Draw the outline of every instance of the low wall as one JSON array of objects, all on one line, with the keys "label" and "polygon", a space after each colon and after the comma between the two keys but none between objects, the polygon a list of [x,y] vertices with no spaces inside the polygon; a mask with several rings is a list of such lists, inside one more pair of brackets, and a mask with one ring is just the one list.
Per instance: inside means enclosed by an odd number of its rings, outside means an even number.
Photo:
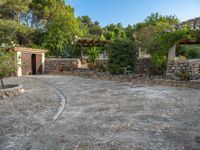
[{"label": "low wall", "polygon": [[6,89],[0,89],[0,99],[8,98],[9,97],[13,97],[18,95],[23,92],[23,86],[21,85],[5,85]]},{"label": "low wall", "polygon": [[[46,58],[45,61],[45,73],[50,73],[57,72],[68,71],[80,68],[81,67],[81,63],[79,59],[77,58],[70,59],[66,58]],[[145,74],[145,75],[149,74],[149,70],[151,59],[152,58],[139,58],[137,63],[136,66],[135,73],[138,74]],[[107,68],[108,63],[108,59],[99,59],[98,61],[97,59],[96,66],[97,68],[103,70],[101,71],[105,71]]]},{"label": "low wall", "polygon": [[73,58],[75,59],[61,58],[46,58],[45,61],[45,73],[51,73],[56,72],[69,71],[73,69],[75,69],[81,67],[81,63],[79,59]]},{"label": "low wall", "polygon": [[166,74],[168,77],[175,78],[179,77],[184,74],[187,74],[190,80],[193,80],[200,79],[200,59],[196,59],[198,60],[187,60],[183,61],[183,60],[181,61],[169,62],[167,68]]},{"label": "low wall", "polygon": [[96,66],[103,66],[101,65],[106,66],[107,66],[108,62],[108,59],[98,59],[96,63]]}]

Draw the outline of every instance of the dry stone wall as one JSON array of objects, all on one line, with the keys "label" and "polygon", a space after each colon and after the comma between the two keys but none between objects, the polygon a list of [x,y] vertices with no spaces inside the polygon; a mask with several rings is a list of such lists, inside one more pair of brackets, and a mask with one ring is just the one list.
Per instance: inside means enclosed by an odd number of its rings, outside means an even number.
[{"label": "dry stone wall", "polygon": [[61,58],[46,58],[45,61],[45,73],[52,73],[57,72],[68,71],[81,67],[81,63],[79,59],[75,59]]},{"label": "dry stone wall", "polygon": [[168,63],[167,69],[166,73],[167,75],[168,76],[172,78],[176,78],[175,79],[183,74],[187,74],[188,75],[190,80],[193,80],[200,79],[200,60],[185,60],[187,61],[182,61],[172,62]]},{"label": "dry stone wall", "polygon": [[145,75],[149,74],[150,62],[151,64],[151,58],[139,58],[137,63],[136,66],[135,73],[138,74],[145,74]]}]

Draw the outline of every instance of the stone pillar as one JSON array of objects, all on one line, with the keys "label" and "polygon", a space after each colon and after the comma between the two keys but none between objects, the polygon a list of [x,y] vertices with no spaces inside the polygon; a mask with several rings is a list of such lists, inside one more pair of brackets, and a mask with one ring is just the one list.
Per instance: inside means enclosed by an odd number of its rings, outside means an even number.
[{"label": "stone pillar", "polygon": [[174,65],[176,54],[176,45],[175,45],[169,49],[168,56],[168,61],[166,71],[166,76],[170,77],[174,75],[173,74],[172,68]]},{"label": "stone pillar", "polygon": [[45,55],[46,54],[42,53],[42,74],[44,74],[45,70]]},{"label": "stone pillar", "polygon": [[17,62],[17,67],[18,65],[17,71],[17,75],[18,77],[22,76],[22,57],[21,59],[22,56],[20,51],[17,51],[17,60],[16,58]]},{"label": "stone pillar", "polygon": [[175,60],[176,54],[176,45],[175,45],[169,49],[168,56],[168,63]]}]

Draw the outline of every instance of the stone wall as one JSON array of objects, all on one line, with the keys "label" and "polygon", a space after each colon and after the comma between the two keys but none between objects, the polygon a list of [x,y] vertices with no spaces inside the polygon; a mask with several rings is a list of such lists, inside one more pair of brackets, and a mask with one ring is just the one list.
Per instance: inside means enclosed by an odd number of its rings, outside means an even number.
[{"label": "stone wall", "polygon": [[95,66],[96,70],[96,71],[103,72],[107,72],[108,70],[108,59],[98,59],[96,63],[96,68]]},{"label": "stone wall", "polygon": [[81,67],[81,63],[79,59],[73,58],[75,59],[61,58],[46,58],[45,61],[45,73],[52,73],[56,72],[69,71],[74,69],[79,68]]},{"label": "stone wall", "polygon": [[21,93],[23,93],[23,86],[21,85],[5,85],[5,89],[1,89],[0,87],[0,99],[8,98],[9,97],[13,97],[19,95]]},{"label": "stone wall", "polygon": [[[79,59],[75,58],[74,59],[60,58],[46,58],[45,61],[45,73],[53,73],[57,72],[77,70],[83,72],[83,69],[78,69],[81,67],[81,63]],[[147,75],[149,74],[149,70],[150,66],[151,58],[139,58],[137,64],[136,63],[135,73],[138,74],[142,74]],[[99,72],[107,72],[108,59],[99,59],[98,61],[97,59],[96,66],[97,70],[99,70]],[[86,72],[88,71],[87,69]]]},{"label": "stone wall", "polygon": [[173,62],[169,62],[167,68],[166,75],[169,77],[176,79],[181,77],[182,76],[188,76],[190,80],[193,80],[200,79],[200,59],[196,60],[185,60]]},{"label": "stone wall", "polygon": [[108,59],[98,59],[96,63],[97,66],[106,65],[107,65],[108,61]]},{"label": "stone wall", "polygon": [[[135,73],[137,74],[141,74],[148,75],[149,73],[150,66],[151,60],[151,58],[139,58],[137,64],[136,63]],[[96,66],[97,68],[102,67],[107,67],[108,63],[108,59],[101,59],[97,60]]]},{"label": "stone wall", "polygon": [[135,73],[138,74],[149,74],[149,70],[151,61],[151,58],[139,58],[137,64],[136,63]]}]

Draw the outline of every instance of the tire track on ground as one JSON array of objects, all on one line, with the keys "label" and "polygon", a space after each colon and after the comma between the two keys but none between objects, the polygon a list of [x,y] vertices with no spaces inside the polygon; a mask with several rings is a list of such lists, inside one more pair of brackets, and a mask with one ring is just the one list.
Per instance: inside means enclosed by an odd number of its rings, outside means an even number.
[{"label": "tire track on ground", "polygon": [[55,123],[62,114],[65,108],[67,102],[67,98],[61,90],[51,83],[47,82],[49,81],[43,81],[47,79],[45,78],[41,79],[40,77],[36,77],[30,76],[28,77],[24,77],[27,78],[31,78],[35,80],[37,80],[49,86],[54,89],[57,94],[59,95],[60,99],[60,107],[59,107],[57,112],[53,117],[53,121],[46,126],[45,126],[41,129],[39,129],[33,134],[31,139],[24,145],[22,149],[26,149],[27,150],[32,148],[32,145],[33,141],[37,141],[38,137],[41,135],[49,128]]}]

